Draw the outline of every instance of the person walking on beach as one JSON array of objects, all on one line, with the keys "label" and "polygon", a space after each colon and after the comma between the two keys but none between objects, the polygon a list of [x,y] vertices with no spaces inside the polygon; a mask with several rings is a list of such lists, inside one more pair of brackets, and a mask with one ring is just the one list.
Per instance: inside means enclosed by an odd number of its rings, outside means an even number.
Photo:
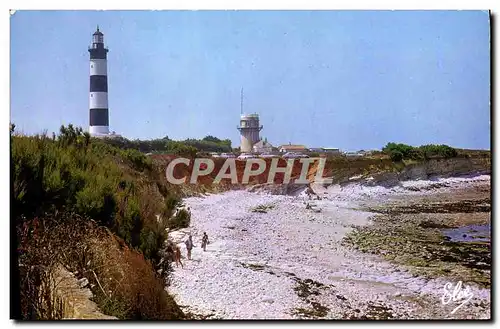
[{"label": "person walking on beach", "polygon": [[178,265],[180,264],[183,269],[183,265],[181,261],[181,251],[179,246],[177,245],[175,245],[174,248],[174,258],[176,263],[176,267],[180,266]]},{"label": "person walking on beach", "polygon": [[206,251],[206,247],[208,243],[209,244],[208,236],[205,231],[202,238],[202,245],[203,251]]},{"label": "person walking on beach", "polygon": [[191,260],[191,250],[193,249],[194,245],[192,240],[192,236],[190,234],[188,238],[185,242],[186,247],[187,251],[187,254],[188,260]]}]

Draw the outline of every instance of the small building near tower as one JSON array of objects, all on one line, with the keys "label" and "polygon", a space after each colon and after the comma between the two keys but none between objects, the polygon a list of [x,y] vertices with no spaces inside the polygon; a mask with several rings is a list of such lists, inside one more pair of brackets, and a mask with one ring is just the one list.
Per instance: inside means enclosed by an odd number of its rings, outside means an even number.
[{"label": "small building near tower", "polygon": [[323,148],[324,152],[332,155],[341,155],[341,152],[339,148],[328,147],[324,147],[326,148]]},{"label": "small building near tower", "polygon": [[267,138],[263,140],[261,140],[253,145],[253,152],[256,153],[269,153],[273,152],[273,147],[267,140]]},{"label": "small building near tower", "polygon": [[282,145],[279,147],[279,151],[282,153],[290,152],[301,153],[307,152],[309,150],[303,145],[294,145],[290,143],[291,144],[286,145]]}]

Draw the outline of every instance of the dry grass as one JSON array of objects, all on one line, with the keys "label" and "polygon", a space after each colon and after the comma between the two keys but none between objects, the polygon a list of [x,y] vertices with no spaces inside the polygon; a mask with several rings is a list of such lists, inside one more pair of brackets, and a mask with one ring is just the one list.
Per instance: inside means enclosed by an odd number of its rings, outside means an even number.
[{"label": "dry grass", "polygon": [[164,281],[162,276],[156,275],[153,266],[150,261],[146,260],[143,255],[129,248],[124,242],[108,233],[107,237],[93,237],[90,242],[92,253],[92,262],[90,270],[95,271],[100,282],[95,282],[99,289],[94,289],[97,303],[105,313],[116,316],[122,319],[155,319],[160,320],[179,319],[183,318],[182,312],[171,297],[164,290]]},{"label": "dry grass", "polygon": [[173,299],[164,289],[165,277],[168,273],[169,261],[165,262],[167,269],[162,275],[157,274],[154,265],[139,252],[128,247],[123,240],[117,237],[104,227],[100,227],[93,221],[66,214],[28,221],[18,227],[19,244],[18,248],[21,273],[21,299],[22,319],[59,319],[58,305],[53,305],[50,298],[51,291],[49,281],[50,269],[58,263],[64,264],[68,270],[74,273],[77,278],[87,278],[96,303],[103,313],[123,319],[155,319],[159,320],[182,319],[184,315]]}]

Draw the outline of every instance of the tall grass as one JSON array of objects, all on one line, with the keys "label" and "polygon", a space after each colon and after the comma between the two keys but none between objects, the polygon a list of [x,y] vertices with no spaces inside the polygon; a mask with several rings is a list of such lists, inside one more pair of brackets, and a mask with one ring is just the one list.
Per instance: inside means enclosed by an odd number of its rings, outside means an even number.
[{"label": "tall grass", "polygon": [[21,296],[22,314],[24,319],[58,319],[62,317],[59,305],[53,297],[54,282],[53,269],[60,264],[75,274],[77,278],[87,278],[96,302],[102,312],[123,319],[182,319],[184,315],[173,299],[164,289],[164,276],[157,274],[153,265],[144,255],[128,247],[125,242],[94,221],[68,212],[48,214],[24,222],[23,226],[18,228],[20,243],[18,250],[21,273]]}]

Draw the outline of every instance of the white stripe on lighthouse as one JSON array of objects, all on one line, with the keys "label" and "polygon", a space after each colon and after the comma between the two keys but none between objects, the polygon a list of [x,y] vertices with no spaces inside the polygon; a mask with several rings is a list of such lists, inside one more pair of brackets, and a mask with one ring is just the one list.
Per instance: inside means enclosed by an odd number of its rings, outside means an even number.
[{"label": "white stripe on lighthouse", "polygon": [[109,127],[107,126],[90,126],[89,129],[89,133],[93,135],[100,134],[106,135],[109,134]]},{"label": "white stripe on lighthouse", "polygon": [[106,92],[90,92],[89,101],[90,106],[88,107],[91,109],[96,109],[100,108],[107,109],[108,107],[108,93]]},{"label": "white stripe on lighthouse", "polygon": [[90,75],[107,75],[107,60],[105,59],[91,59],[90,62]]}]

